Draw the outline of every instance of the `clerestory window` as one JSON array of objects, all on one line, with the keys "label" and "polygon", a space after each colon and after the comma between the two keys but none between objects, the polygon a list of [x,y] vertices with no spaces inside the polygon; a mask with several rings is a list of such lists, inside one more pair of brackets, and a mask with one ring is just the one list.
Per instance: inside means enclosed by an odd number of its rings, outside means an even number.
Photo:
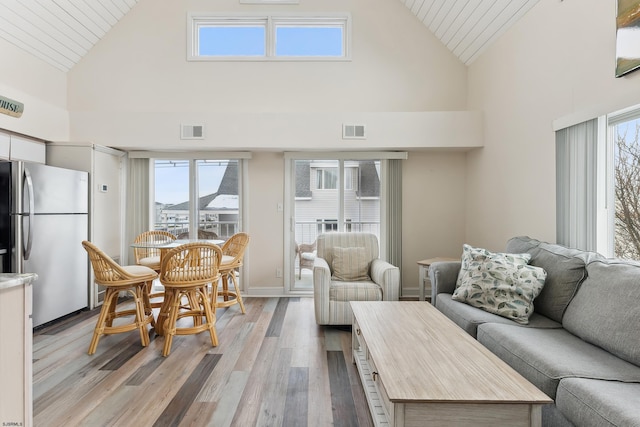
[{"label": "clerestory window", "polygon": [[188,14],[188,61],[224,60],[350,60],[350,15],[345,13],[326,15],[287,15],[281,14],[259,15],[230,15]]}]

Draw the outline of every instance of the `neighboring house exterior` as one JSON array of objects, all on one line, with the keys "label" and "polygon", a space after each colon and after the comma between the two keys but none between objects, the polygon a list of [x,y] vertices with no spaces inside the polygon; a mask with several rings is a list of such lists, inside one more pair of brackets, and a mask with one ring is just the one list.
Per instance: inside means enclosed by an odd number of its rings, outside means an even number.
[{"label": "neighboring house exterior", "polygon": [[308,160],[296,160],[295,237],[297,243],[312,243],[316,240],[318,233],[341,230],[348,231],[366,231],[379,235],[380,213],[380,162],[372,160],[368,161],[345,161],[344,186],[344,223],[342,228],[338,223],[339,193],[337,186],[338,167],[336,161]]},{"label": "neighboring house exterior", "polygon": [[[379,235],[380,211],[380,173],[378,161],[345,161],[344,224],[343,229],[338,223],[339,192],[337,186],[338,176],[337,163],[333,161],[299,160],[296,164],[296,191],[295,204],[296,242],[301,243],[313,243],[319,233],[342,230],[349,231],[367,231]],[[216,232],[222,238],[228,237],[238,231],[239,208],[237,163],[229,162],[217,192],[200,197],[198,202],[200,228]],[[167,230],[177,234],[188,230],[189,218],[189,201],[173,205],[156,205],[157,228]]]}]

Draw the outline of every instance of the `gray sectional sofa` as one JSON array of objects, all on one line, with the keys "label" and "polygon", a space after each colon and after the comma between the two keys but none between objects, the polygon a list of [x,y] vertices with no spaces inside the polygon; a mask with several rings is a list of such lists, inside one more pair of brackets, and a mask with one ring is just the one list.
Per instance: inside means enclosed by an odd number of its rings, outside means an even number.
[{"label": "gray sectional sofa", "polygon": [[505,253],[531,253],[530,265],[542,267],[547,274],[543,289],[534,301],[534,311],[526,325],[521,324],[452,299],[461,262],[434,262],[429,271],[432,286],[432,303],[442,312],[553,399],[555,403],[543,407],[543,426],[640,426],[640,263],[605,258],[597,254],[547,243],[526,237],[516,237],[508,241]]}]

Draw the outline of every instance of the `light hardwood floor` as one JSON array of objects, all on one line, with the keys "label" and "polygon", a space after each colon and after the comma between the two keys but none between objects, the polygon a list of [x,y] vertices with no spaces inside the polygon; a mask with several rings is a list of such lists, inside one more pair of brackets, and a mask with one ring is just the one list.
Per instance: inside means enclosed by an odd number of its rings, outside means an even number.
[{"label": "light hardwood floor", "polygon": [[138,332],[104,336],[99,342],[96,354],[89,356],[87,352],[98,311],[85,312],[35,332],[33,361],[34,426],[65,426],[327,426],[371,426],[372,422],[359,378],[351,354],[351,332],[349,327],[322,327],[315,324],[312,298],[275,298],[245,298],[246,314],[242,315],[237,305],[217,311],[218,347],[211,347],[208,333],[174,338],[171,354],[164,359],[161,355],[164,338],[151,333],[151,345],[146,348],[141,347]]}]

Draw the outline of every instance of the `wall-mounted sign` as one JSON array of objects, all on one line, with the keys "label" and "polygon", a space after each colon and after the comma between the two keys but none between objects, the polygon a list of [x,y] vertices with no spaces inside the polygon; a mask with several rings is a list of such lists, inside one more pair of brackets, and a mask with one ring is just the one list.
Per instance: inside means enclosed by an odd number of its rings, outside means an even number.
[{"label": "wall-mounted sign", "polygon": [[24,104],[14,100],[4,97],[0,96],[0,113],[8,115],[13,117],[20,118],[24,110]]}]

